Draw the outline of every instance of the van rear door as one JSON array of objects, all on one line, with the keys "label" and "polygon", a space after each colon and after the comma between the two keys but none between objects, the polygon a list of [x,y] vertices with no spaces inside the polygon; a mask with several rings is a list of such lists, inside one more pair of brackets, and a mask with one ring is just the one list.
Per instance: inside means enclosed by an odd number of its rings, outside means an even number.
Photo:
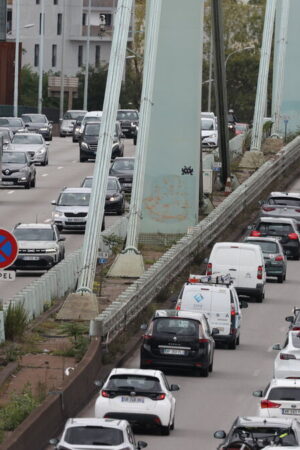
[{"label": "van rear door", "polygon": [[181,311],[188,310],[186,311],[191,311],[203,313],[210,312],[211,306],[211,287],[199,284],[194,284],[186,285],[182,293],[181,304]]},{"label": "van rear door", "polygon": [[212,265],[212,269],[213,273],[219,272],[223,274],[230,273],[234,285],[238,283],[239,254],[239,245],[232,243],[225,243],[217,245],[213,252],[213,257],[211,261]]},{"label": "van rear door", "polygon": [[259,258],[259,254],[256,250],[255,246],[253,244],[253,248],[246,246],[249,248],[241,248],[239,255],[239,262],[238,279],[237,286],[241,286],[247,288],[255,288],[257,283],[257,278],[258,268],[262,263]]},{"label": "van rear door", "polygon": [[214,287],[212,294],[211,306],[211,310],[209,316],[207,313],[209,323],[211,328],[219,328],[219,335],[229,335],[231,326],[231,305],[230,292],[228,288]]}]

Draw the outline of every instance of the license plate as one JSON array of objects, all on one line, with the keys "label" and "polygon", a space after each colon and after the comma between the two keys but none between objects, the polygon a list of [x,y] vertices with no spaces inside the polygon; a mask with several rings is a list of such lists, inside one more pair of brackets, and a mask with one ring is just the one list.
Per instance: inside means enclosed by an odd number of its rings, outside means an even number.
[{"label": "license plate", "polygon": [[163,354],[178,355],[185,355],[185,350],[177,349],[173,349],[165,348],[161,350]]},{"label": "license plate", "polygon": [[131,183],[123,183],[123,186],[128,187],[132,185]]},{"label": "license plate", "polygon": [[11,181],[2,181],[2,184],[5,185],[12,185],[15,183]]},{"label": "license plate", "polygon": [[40,259],[39,257],[35,256],[25,256],[24,255],[23,260],[28,261],[36,261]]},{"label": "license plate", "polygon": [[128,403],[144,403],[144,398],[138,397],[132,397],[126,396],[122,396],[121,398],[121,402]]},{"label": "license plate", "polygon": [[289,415],[300,415],[300,409],[291,409],[285,408],[283,409],[282,410],[282,414]]},{"label": "license plate", "polygon": [[123,128],[124,131],[129,131],[129,128]]},{"label": "license plate", "polygon": [[81,222],[85,221],[85,218],[67,218],[67,221],[70,222]]}]

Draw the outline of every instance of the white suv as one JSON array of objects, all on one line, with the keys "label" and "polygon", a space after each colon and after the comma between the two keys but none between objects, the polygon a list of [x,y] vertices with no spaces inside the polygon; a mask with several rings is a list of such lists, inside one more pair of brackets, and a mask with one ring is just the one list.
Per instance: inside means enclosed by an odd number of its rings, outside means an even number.
[{"label": "white suv", "polygon": [[165,375],[160,370],[150,370],[119,368],[115,368],[111,372],[101,390],[95,404],[95,417],[100,418],[104,418],[123,419],[127,420],[132,424],[137,424],[160,429],[162,435],[169,435],[170,430],[174,428],[176,399],[171,392],[180,390],[178,385],[169,385]]}]

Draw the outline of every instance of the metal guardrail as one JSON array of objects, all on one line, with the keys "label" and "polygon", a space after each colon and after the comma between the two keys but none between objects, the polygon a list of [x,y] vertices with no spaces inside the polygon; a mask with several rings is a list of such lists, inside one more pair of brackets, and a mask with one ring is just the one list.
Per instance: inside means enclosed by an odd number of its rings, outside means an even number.
[{"label": "metal guardrail", "polygon": [[108,341],[109,341],[127,326],[129,322],[137,316],[156,296],[165,286],[179,275],[182,271],[194,258],[197,253],[215,241],[225,229],[236,217],[259,197],[260,193],[264,190],[298,160],[300,159],[300,136],[275,155],[273,160],[269,160],[241,185],[201,222],[192,228],[191,232],[170,248],[166,253],[123,293],[104,311],[94,319],[91,329]]},{"label": "metal guardrail", "polygon": [[[57,298],[61,298],[70,292],[75,291],[81,268],[81,248],[70,254],[62,261],[52,268],[38,279],[32,282],[30,285],[26,286],[8,301],[3,303],[3,309],[4,317],[10,303],[11,305],[23,304],[28,316],[28,319],[31,320],[43,313],[47,305],[51,305],[52,301]],[[128,217],[122,217],[119,221],[101,233],[101,236],[108,236],[114,234],[119,237],[125,239],[128,221]],[[106,246],[102,239],[99,250],[111,253],[111,249]],[[3,321],[0,316],[0,343],[4,335],[4,328]]]}]

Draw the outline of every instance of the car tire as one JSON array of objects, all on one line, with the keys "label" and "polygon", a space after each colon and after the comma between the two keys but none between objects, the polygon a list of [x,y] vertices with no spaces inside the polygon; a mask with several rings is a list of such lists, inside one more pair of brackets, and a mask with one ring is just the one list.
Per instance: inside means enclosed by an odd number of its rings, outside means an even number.
[{"label": "car tire", "polygon": [[48,141],[52,141],[53,138],[52,133],[48,139]]},{"label": "car tire", "polygon": [[30,189],[32,181],[31,180],[30,178],[29,180],[24,186],[25,189]]},{"label": "car tire", "polygon": [[135,136],[133,139],[133,144],[136,145],[137,143],[137,139]]},{"label": "car tire", "polygon": [[256,298],[256,302],[258,303],[262,303],[264,298],[264,293],[259,294]]},{"label": "car tire", "polygon": [[57,228],[60,233],[63,229],[64,228],[60,225],[57,225]]},{"label": "car tire", "polygon": [[34,177],[31,182],[31,187],[34,188],[36,187],[36,177]]},{"label": "car tire", "polygon": [[60,133],[60,137],[65,138],[66,136],[65,135]]},{"label": "car tire", "polygon": [[213,372],[213,360],[209,366],[209,371],[210,373]]},{"label": "car tire", "polygon": [[287,280],[286,279],[286,272],[283,276],[283,281]]},{"label": "car tire", "polygon": [[236,348],[236,339],[233,340],[233,341],[228,344],[228,348],[231,350],[235,350]]},{"label": "car tire", "polygon": [[240,345],[240,337],[239,335],[236,341],[236,345]]},{"label": "car tire", "polygon": [[278,277],[277,275],[277,282],[279,283],[283,283],[284,279],[284,276],[283,275],[279,275]]},{"label": "car tire", "polygon": [[161,435],[166,436],[168,436],[170,433],[170,425],[166,426],[161,426]]},{"label": "car tire", "polygon": [[170,430],[174,430],[175,428],[175,415],[174,415],[172,423],[170,427]]},{"label": "car tire", "polygon": [[300,258],[300,256],[299,251],[297,254],[293,256],[294,261],[295,260],[299,260]]},{"label": "car tire", "polygon": [[205,368],[198,369],[198,372],[200,377],[204,377],[205,378],[209,376],[209,367]]},{"label": "car tire", "polygon": [[82,162],[86,162],[87,159],[80,154],[79,161]]}]

